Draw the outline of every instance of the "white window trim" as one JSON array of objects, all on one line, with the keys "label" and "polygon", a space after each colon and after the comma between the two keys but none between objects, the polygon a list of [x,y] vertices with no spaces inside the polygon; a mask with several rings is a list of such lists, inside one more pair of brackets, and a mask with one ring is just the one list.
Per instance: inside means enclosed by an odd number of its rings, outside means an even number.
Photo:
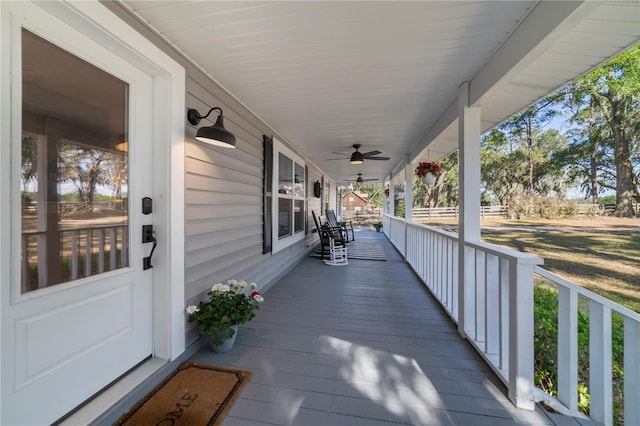
[{"label": "white window trim", "polygon": [[[289,158],[294,161],[294,165],[293,169],[295,173],[295,164],[301,165],[304,169],[306,165],[304,160],[287,147],[281,142],[273,137],[273,166],[272,183],[273,187],[272,192],[272,253],[275,253],[298,242],[303,240],[305,236],[304,228],[300,231],[288,237],[279,239],[278,234],[278,202],[280,195],[278,191],[279,181],[279,154],[281,153],[285,155]],[[282,198],[297,200],[306,200],[306,188],[307,182],[305,182],[305,197],[288,196]],[[295,231],[295,223],[291,228]],[[305,210],[305,217],[307,213]]]}]

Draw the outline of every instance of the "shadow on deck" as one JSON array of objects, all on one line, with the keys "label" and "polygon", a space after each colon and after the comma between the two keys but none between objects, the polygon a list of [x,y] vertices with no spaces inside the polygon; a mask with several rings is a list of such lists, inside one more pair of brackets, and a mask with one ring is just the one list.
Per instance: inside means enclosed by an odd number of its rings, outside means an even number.
[{"label": "shadow on deck", "polygon": [[538,408],[534,412],[516,409],[506,397],[506,388],[472,348],[458,333],[455,325],[426,290],[383,233],[372,232],[373,227],[361,227],[356,234],[356,245],[369,244],[382,247],[387,261],[349,259],[349,265],[338,267],[326,265],[318,258],[310,257],[305,259],[268,291],[255,319],[241,327],[234,349],[224,354],[214,354],[206,346],[193,356],[192,360],[252,370],[253,377],[225,419],[223,425],[275,424],[284,425],[389,425],[393,424],[446,425],[579,424],[572,418],[550,414]]}]

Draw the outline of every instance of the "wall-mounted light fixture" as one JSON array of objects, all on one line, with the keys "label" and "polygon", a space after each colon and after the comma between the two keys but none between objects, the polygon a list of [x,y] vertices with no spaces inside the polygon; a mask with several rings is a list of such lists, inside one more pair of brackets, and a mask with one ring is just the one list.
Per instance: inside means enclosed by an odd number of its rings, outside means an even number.
[{"label": "wall-mounted light fixture", "polygon": [[205,127],[205,126],[199,128],[196,134],[196,139],[203,142],[227,148],[236,148],[236,137],[230,132],[224,128],[223,119],[223,113],[220,107],[212,107],[206,115],[202,116],[199,113],[196,109],[189,109],[187,114],[188,122],[193,125],[198,125],[202,119],[208,117],[212,111],[217,110],[219,115],[214,125]]}]

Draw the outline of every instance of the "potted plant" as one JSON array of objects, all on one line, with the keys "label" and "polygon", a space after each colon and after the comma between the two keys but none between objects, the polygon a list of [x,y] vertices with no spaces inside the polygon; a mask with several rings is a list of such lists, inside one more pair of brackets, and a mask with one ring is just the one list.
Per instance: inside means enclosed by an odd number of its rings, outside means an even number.
[{"label": "potted plant", "polygon": [[420,162],[415,170],[415,175],[419,176],[422,180],[424,184],[429,185],[433,185],[440,174],[442,170],[440,166],[435,162]]},{"label": "potted plant", "polygon": [[263,296],[257,291],[255,282],[249,285],[244,281],[238,281],[231,279],[226,284],[216,283],[207,294],[208,299],[200,302],[196,305],[190,305],[185,308],[190,320],[198,323],[202,334],[209,336],[209,342],[213,350],[217,352],[223,352],[231,348],[237,335],[238,325],[248,322],[255,317],[255,311],[264,300]]},{"label": "potted plant", "polygon": [[380,232],[380,231],[383,226],[384,225],[380,222],[376,223],[375,222],[373,226],[374,226],[376,230],[376,232]]}]

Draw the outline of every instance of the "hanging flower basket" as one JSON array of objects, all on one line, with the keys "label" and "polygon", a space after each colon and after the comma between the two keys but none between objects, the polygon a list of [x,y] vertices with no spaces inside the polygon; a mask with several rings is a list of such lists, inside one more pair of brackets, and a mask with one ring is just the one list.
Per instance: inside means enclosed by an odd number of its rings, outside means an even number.
[{"label": "hanging flower basket", "polygon": [[421,178],[422,182],[426,185],[434,185],[436,181],[442,170],[438,164],[434,162],[420,162],[415,170],[415,175]]}]

